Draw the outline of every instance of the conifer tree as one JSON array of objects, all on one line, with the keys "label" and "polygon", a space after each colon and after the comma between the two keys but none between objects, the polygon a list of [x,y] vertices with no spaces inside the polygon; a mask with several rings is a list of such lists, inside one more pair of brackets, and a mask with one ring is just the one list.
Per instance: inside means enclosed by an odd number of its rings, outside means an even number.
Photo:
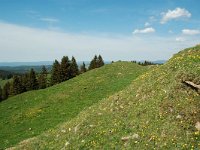
[{"label": "conifer tree", "polygon": [[10,91],[11,87],[12,84],[8,81],[4,86],[6,87],[8,95],[11,95],[11,89]]},{"label": "conifer tree", "polygon": [[90,63],[89,68],[89,70],[97,68],[97,57],[96,54]]},{"label": "conifer tree", "polygon": [[62,82],[68,80],[70,77],[70,61],[68,57],[67,56],[63,56],[62,61],[61,59],[60,72],[60,81]]},{"label": "conifer tree", "polygon": [[47,87],[47,74],[48,74],[47,70],[45,66],[43,66],[40,74],[38,78],[39,89],[43,89]]},{"label": "conifer tree", "polygon": [[30,74],[26,73],[22,76],[22,85],[24,89],[24,93],[25,92],[29,90],[29,75]]},{"label": "conifer tree", "polygon": [[80,68],[80,73],[83,73],[87,71],[84,61]]},{"label": "conifer tree", "polygon": [[97,62],[98,60],[97,55],[95,55],[94,58],[94,68],[97,68],[98,64],[97,66]]},{"label": "conifer tree", "polygon": [[21,88],[21,93],[24,92],[26,92],[27,91],[25,86],[23,84],[23,75],[19,76],[19,77]]},{"label": "conifer tree", "polygon": [[101,67],[104,66],[104,62],[102,57],[103,56],[99,55],[97,61],[97,67]]},{"label": "conifer tree", "polygon": [[43,64],[41,73],[46,75],[47,77],[48,73],[47,69]]},{"label": "conifer tree", "polygon": [[60,78],[60,64],[56,59],[55,62],[53,64],[51,74],[51,85],[56,85],[54,84],[60,83],[61,79]]},{"label": "conifer tree", "polygon": [[36,76],[36,74],[33,68],[30,70],[29,77],[29,85],[28,90],[34,90],[38,89],[38,82]]},{"label": "conifer tree", "polygon": [[3,100],[2,95],[2,89],[0,85],[0,102]]},{"label": "conifer tree", "polygon": [[4,100],[8,98],[9,94],[9,88],[7,84],[5,84],[2,90],[2,100]]},{"label": "conifer tree", "polygon": [[11,82],[9,89],[9,95],[12,96],[14,95],[13,92],[14,94],[13,89],[13,84]]},{"label": "conifer tree", "polygon": [[77,63],[75,58],[73,56],[71,61],[70,68],[70,78],[72,78],[78,75],[79,73],[79,71]]},{"label": "conifer tree", "polygon": [[[20,79],[20,77],[15,75],[13,78],[12,87],[13,88],[12,91],[13,89],[12,94],[15,95],[19,94],[23,92],[23,88],[22,83]],[[8,89],[6,90],[10,89],[10,87],[5,89]]]},{"label": "conifer tree", "polygon": [[47,86],[46,78],[43,74],[39,74],[38,79],[38,88],[41,89],[45,89]]},{"label": "conifer tree", "polygon": [[92,59],[88,68],[90,70],[94,69],[94,59]]}]

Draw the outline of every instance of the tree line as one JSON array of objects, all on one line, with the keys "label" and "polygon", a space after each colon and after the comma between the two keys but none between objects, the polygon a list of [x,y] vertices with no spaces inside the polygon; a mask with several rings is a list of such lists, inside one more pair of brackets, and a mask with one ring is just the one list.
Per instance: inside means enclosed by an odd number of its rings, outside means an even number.
[{"label": "tree line", "polygon": [[48,72],[45,66],[43,66],[40,73],[38,74],[32,69],[27,73],[20,75],[14,75],[11,82],[8,81],[3,87],[3,89],[0,85],[0,101],[2,101],[6,99],[11,96],[17,95],[24,92],[34,90],[43,89],[68,80],[73,78],[79,75],[80,74],[87,72],[86,71],[98,68],[104,65],[104,61],[101,55],[97,56],[96,54],[93,59],[91,61],[88,68],[86,66],[84,62],[83,63],[79,68],[75,58],[76,57],[72,57],[71,61],[67,56],[63,56],[60,62],[57,60],[54,61],[51,72],[48,73]]},{"label": "tree line", "polygon": [[156,64],[150,61],[145,60],[144,62],[131,61],[131,62],[136,63],[139,65],[145,66],[152,65],[156,65]]}]

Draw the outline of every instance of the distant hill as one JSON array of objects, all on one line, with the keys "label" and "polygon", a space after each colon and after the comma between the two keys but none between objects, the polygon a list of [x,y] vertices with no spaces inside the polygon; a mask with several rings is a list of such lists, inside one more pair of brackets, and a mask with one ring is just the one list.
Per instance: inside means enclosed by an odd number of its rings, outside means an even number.
[{"label": "distant hill", "polygon": [[[49,66],[53,64],[53,61],[39,61],[37,62],[0,62],[0,67],[4,67],[3,66],[5,67],[10,66],[8,67],[12,67],[27,66],[43,66],[41,65]],[[77,64],[80,65],[84,62],[88,65],[90,62],[91,61],[77,61]],[[110,63],[112,61],[105,61],[106,64]]]},{"label": "distant hill", "polygon": [[157,61],[152,61],[153,63],[158,64],[163,64],[167,62],[167,60],[155,60]]},{"label": "distant hill", "polygon": [[38,62],[0,62],[0,66],[2,67],[3,66],[8,66],[12,67],[19,66],[35,66],[48,65],[52,65],[53,63],[53,61],[40,61]]},{"label": "distant hill", "polygon": [[[40,72],[43,65],[45,65],[48,71],[51,71],[51,69],[53,62],[47,61],[43,61],[39,62],[18,62],[2,63],[1,61],[0,66],[0,70],[3,70],[8,72],[19,73],[24,73],[30,71],[31,67],[32,68],[37,72]],[[84,62],[86,66],[87,67],[88,67],[90,62],[88,61],[84,61]],[[80,61],[76,63],[80,66],[81,64],[82,66],[83,61]],[[106,64],[112,63],[109,61],[105,61],[105,65]]]},{"label": "distant hill", "polygon": [[[28,72],[32,67],[36,72],[40,72],[43,65],[45,65],[48,71],[51,71],[51,69],[53,62],[49,61],[43,61],[39,62],[12,62],[8,63],[10,62],[3,63],[5,62],[0,62],[0,70],[4,70],[4,71],[16,73],[20,73],[20,74]],[[163,60],[158,60],[156,61],[152,61],[152,63],[157,64],[163,64],[167,61]],[[84,61],[84,62],[87,68],[89,66],[90,62],[91,61]],[[82,65],[83,61],[78,61],[77,63],[79,66]],[[105,64],[109,64],[112,62],[110,61],[105,61]],[[145,62],[143,61],[138,61],[141,62]]]},{"label": "distant hill", "polygon": [[13,75],[17,75],[17,73],[9,71],[3,70],[0,69],[0,79],[10,79]]},{"label": "distant hill", "polygon": [[[163,64],[167,62],[167,60],[162,60],[150,61],[146,60],[149,62],[152,62],[154,64]],[[144,60],[140,60],[142,61],[137,61],[143,63],[146,61]]]},{"label": "distant hill", "polygon": [[[106,97],[97,103],[90,107],[86,107],[82,112],[69,121],[66,121],[59,125],[38,136],[22,141],[12,149],[97,149],[199,149],[200,137],[200,100],[199,91],[188,85],[183,81],[188,80],[198,84],[199,84],[200,66],[200,45],[195,47],[189,48],[182,51],[175,55],[166,64],[154,67],[131,82],[131,85],[116,93]],[[31,109],[26,113],[34,111],[35,117],[40,116],[35,109]],[[14,103],[18,99],[16,98],[9,101]],[[69,95],[63,92],[63,96],[67,96]],[[55,112],[59,112],[59,109],[55,109]],[[32,132],[35,130],[33,129],[27,132]],[[45,108],[41,113],[45,112]],[[116,68],[118,65],[116,62]],[[120,71],[119,73],[124,73]]]},{"label": "distant hill", "polygon": [[[36,72],[40,72],[42,68],[42,66],[0,66],[0,70],[3,70],[9,72],[17,73],[22,74],[30,71],[32,67]],[[47,65],[44,67],[46,67],[48,71],[50,71],[52,66],[51,65]]]},{"label": "distant hill", "polygon": [[12,75],[18,75],[18,74],[13,72],[2,70],[0,70],[0,87],[3,88],[3,87],[8,81],[12,81],[12,79],[10,79],[14,76]]}]

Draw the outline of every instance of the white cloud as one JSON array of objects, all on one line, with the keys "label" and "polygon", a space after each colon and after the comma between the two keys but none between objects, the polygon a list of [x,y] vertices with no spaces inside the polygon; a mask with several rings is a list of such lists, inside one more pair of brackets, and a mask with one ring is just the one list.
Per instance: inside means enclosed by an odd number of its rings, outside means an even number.
[{"label": "white cloud", "polygon": [[67,55],[70,57],[75,56],[78,61],[85,60],[91,60],[94,54],[101,54],[105,60],[143,60],[147,59],[150,60],[167,59],[180,50],[187,47],[195,45],[200,42],[198,38],[192,36],[190,41],[184,42],[176,42],[174,37],[159,37],[155,35],[150,37],[131,36],[115,35],[104,35],[104,36],[97,34],[77,34],[54,31],[41,29],[33,28],[12,24],[4,23],[0,22],[0,61],[43,61],[48,60],[61,59],[62,56]]},{"label": "white cloud", "polygon": [[177,8],[173,10],[168,10],[167,12],[163,12],[162,15],[161,24],[163,24],[169,21],[174,19],[185,18],[189,18],[191,17],[191,13],[187,10],[183,8]]},{"label": "white cloud", "polygon": [[182,32],[183,34],[188,35],[195,35],[200,34],[200,30],[188,29],[183,29]]},{"label": "white cloud", "polygon": [[51,23],[55,23],[60,21],[58,19],[46,17],[47,18],[40,18],[40,20],[46,22]]},{"label": "white cloud", "polygon": [[181,37],[176,37],[175,41],[176,40],[178,42],[184,42],[185,40],[185,38]]},{"label": "white cloud", "polygon": [[145,22],[145,27],[150,26],[150,23],[149,22]]},{"label": "white cloud", "polygon": [[134,34],[143,33],[141,34],[151,33],[155,32],[155,29],[151,27],[143,29],[136,29],[133,31],[133,35]]}]

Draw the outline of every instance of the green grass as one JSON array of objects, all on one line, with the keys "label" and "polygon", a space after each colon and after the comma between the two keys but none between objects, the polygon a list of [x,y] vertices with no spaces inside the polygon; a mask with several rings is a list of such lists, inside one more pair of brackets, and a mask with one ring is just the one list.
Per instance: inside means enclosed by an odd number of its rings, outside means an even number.
[{"label": "green grass", "polygon": [[145,149],[196,149],[200,149],[200,132],[195,128],[195,124],[200,120],[200,97],[198,92],[182,83],[180,79],[182,74],[192,74],[198,76],[200,75],[200,45],[192,48],[184,50],[177,54],[165,64],[151,70],[140,76],[130,84],[131,85],[116,93],[104,99],[82,111],[79,115],[71,120],[59,125],[55,128],[33,138],[24,140],[15,147],[15,149]]},{"label": "green grass", "polygon": [[117,62],[117,63],[106,65],[98,69],[94,69],[68,81],[43,90],[33,91],[27,92],[10,98],[0,103],[0,112],[1,110],[0,119],[0,149],[12,146],[23,140],[40,134],[45,131],[50,129],[63,122],[69,121],[78,115],[82,111],[90,106],[111,95],[123,89],[129,85],[134,79],[147,70],[148,67],[143,67],[132,63],[124,62]]}]

